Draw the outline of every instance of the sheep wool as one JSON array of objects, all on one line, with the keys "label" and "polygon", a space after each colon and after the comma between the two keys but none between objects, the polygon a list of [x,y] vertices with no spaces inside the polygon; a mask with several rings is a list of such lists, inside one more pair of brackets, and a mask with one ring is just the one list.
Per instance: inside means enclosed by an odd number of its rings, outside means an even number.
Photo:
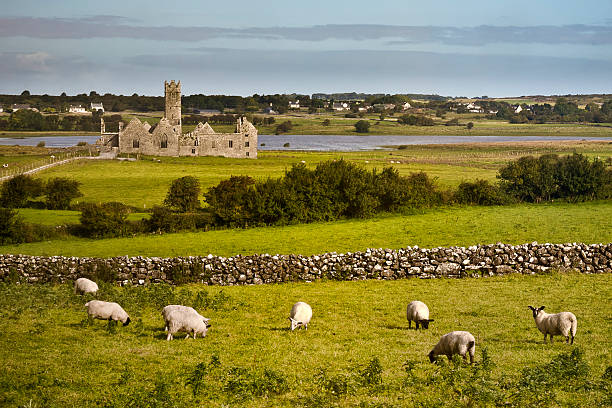
[{"label": "sheep wool", "polygon": [[90,317],[95,319],[108,320],[121,321],[126,327],[131,321],[129,316],[119,304],[112,302],[108,302],[97,300],[93,300],[86,303],[85,306]]},{"label": "sheep wool", "polygon": [[94,282],[86,278],[78,278],[75,282],[74,286],[74,290],[75,294],[97,293],[98,289],[98,285]]},{"label": "sheep wool", "polygon": [[554,314],[549,314],[543,311],[545,305],[538,308],[527,306],[532,311],[536,326],[544,335],[544,342],[546,342],[547,335],[549,335],[551,344],[553,341],[553,335],[563,335],[566,339],[566,343],[570,343],[570,335],[571,337],[571,344],[573,344],[577,328],[577,318],[572,312],[562,312]]},{"label": "sheep wool", "polygon": [[433,319],[429,319],[429,310],[426,304],[420,301],[415,300],[409,303],[407,307],[407,319],[409,322],[409,327],[410,329],[413,320],[416,324],[416,329],[419,329],[419,324],[424,329],[428,329],[429,323],[434,321]]},{"label": "sheep wool", "polygon": [[291,323],[291,327],[290,328],[293,332],[297,327],[302,326],[307,330],[308,323],[309,323],[312,317],[312,308],[306,303],[301,301],[294,304],[291,310],[289,319]]},{"label": "sheep wool", "polygon": [[475,339],[473,335],[466,331],[453,331],[442,336],[437,344],[433,348],[428,355],[431,362],[434,362],[436,357],[439,355],[446,355],[449,360],[456,354],[461,355],[465,361],[467,359],[467,355],[469,352],[470,360],[470,364],[473,364],[475,351]]},{"label": "sheep wool", "polygon": [[202,337],[206,336],[209,325],[207,321],[203,321],[202,316],[198,314],[195,314],[188,310],[175,309],[170,311],[167,315],[168,334],[167,339],[168,341],[173,339],[173,335],[178,332],[186,332],[187,334],[186,339],[189,338],[189,334],[192,333],[194,340],[200,333]]},{"label": "sheep wool", "polygon": [[168,331],[168,317],[169,313],[175,310],[181,310],[199,316],[205,323],[209,323],[209,319],[204,317],[197,312],[194,308],[188,306],[180,305],[166,305],[162,310],[162,315],[164,319],[165,323],[165,331]]}]

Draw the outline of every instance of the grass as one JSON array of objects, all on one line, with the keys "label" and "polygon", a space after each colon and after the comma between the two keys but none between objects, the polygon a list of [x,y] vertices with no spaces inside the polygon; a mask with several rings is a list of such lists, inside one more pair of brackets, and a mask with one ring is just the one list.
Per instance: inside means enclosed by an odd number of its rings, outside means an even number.
[{"label": "grass", "polygon": [[105,161],[78,161],[41,172],[37,176],[45,179],[53,177],[69,177],[81,182],[81,190],[85,196],[79,200],[96,202],[119,201],[136,207],[149,208],[162,202],[172,181],[177,178],[189,175],[198,178],[203,190],[232,175],[249,175],[257,179],[280,176],[294,164],[304,160],[309,167],[323,161],[342,158],[358,163],[368,169],[394,166],[403,176],[413,172],[424,171],[436,178],[441,188],[453,188],[463,181],[479,178],[493,181],[499,168],[510,161],[529,154],[536,155],[547,153],[570,154],[575,151],[592,157],[596,156],[604,160],[612,157],[612,144],[605,142],[545,142],[541,143],[408,146],[404,149],[391,151],[341,152],[259,152],[257,160],[234,159],[218,157],[203,157],[161,158],[161,164],[148,158],[133,162]]},{"label": "grass", "polygon": [[[61,210],[43,210],[28,208],[23,208],[21,209],[17,209],[19,215],[25,222],[35,224],[55,226],[71,224],[80,224],[80,217],[81,213],[79,211]],[[151,214],[145,213],[130,213],[127,220],[136,221],[147,217]]]},{"label": "grass", "polygon": [[[128,255],[133,256],[182,256],[215,254],[222,256],[243,255],[256,253],[287,254],[293,253],[307,255],[333,251],[339,252],[362,251],[369,247],[396,248],[417,245],[421,247],[452,246],[464,246],[500,242],[515,244],[535,241],[542,242],[580,242],[589,243],[612,242],[612,201],[573,204],[561,203],[496,207],[461,207],[439,208],[409,215],[385,215],[370,219],[294,225],[279,227],[268,227],[157,235],[153,234],[133,237],[95,240],[83,239],[58,240],[0,247],[0,252],[17,254],[107,257]],[[21,212],[27,221],[35,221],[39,215],[34,211],[30,212]],[[50,216],[60,218],[60,213]]]},{"label": "grass", "polygon": [[[204,287],[196,285],[177,288],[162,286],[116,288],[102,284],[99,298],[121,302],[134,321],[128,327],[114,327],[100,321],[88,322],[82,305],[89,299],[74,295],[69,285],[28,285],[0,284],[0,365],[0,405],[48,407],[133,406],[243,406],[247,407],[316,406],[362,407],[463,406],[485,406],[512,401],[515,406],[529,406],[515,393],[519,379],[530,380],[523,369],[533,370],[574,349],[582,350],[591,371],[574,378],[563,378],[541,406],[605,406],[606,393],[601,376],[611,360],[612,341],[607,304],[611,296],[611,275],[554,274],[545,276],[515,276],[476,279],[333,282],[231,287]],[[440,366],[430,364],[426,355],[442,334],[463,328],[476,336],[477,364],[482,364],[481,350],[485,347],[495,366],[478,381],[469,381],[478,371],[441,362]],[[198,304],[212,325],[206,338],[166,341],[160,310],[166,303]],[[575,345],[544,344],[526,305],[546,305],[549,311],[571,310],[579,320]],[[427,331],[407,330],[405,305],[416,297],[429,305],[434,321]],[[292,304],[298,300],[307,301],[315,313],[307,331],[289,332],[287,317]],[[543,378],[535,379],[535,394],[519,389],[528,396],[540,396]],[[367,372],[383,383],[362,384]],[[377,360],[381,370],[364,368]],[[217,356],[221,366],[210,364],[212,356]],[[196,392],[191,384],[200,384]]]}]

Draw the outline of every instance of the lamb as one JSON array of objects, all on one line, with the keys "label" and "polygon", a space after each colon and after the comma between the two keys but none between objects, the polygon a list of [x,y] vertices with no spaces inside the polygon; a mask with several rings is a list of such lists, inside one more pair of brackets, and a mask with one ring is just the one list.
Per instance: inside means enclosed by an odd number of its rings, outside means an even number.
[{"label": "lamb", "polygon": [[209,319],[202,316],[193,308],[188,306],[178,305],[168,305],[163,308],[162,313],[165,323],[165,331],[168,332],[168,314],[172,311],[177,310],[181,310],[187,312],[189,312],[201,317],[204,323],[208,323]]},{"label": "lamb", "polygon": [[411,328],[412,321],[416,321],[416,329],[419,329],[419,323],[424,329],[428,329],[429,323],[434,321],[433,319],[429,319],[429,310],[426,304],[420,301],[416,301],[409,302],[407,309],[407,319],[409,322],[409,328]]},{"label": "lamb", "polygon": [[97,319],[107,320],[122,321],[123,326],[127,326],[131,320],[129,316],[119,304],[112,302],[108,302],[97,300],[93,300],[86,303],[84,307],[87,307],[89,317]]},{"label": "lamb", "polygon": [[74,288],[75,294],[97,293],[98,289],[98,285],[94,282],[86,278],[79,278],[75,281]]},{"label": "lamb", "polygon": [[205,338],[209,326],[208,322],[203,320],[202,316],[189,310],[179,309],[175,308],[174,310],[170,310],[167,314],[167,322],[168,330],[167,341],[172,340],[175,333],[182,331],[187,333],[185,339],[189,338],[189,334],[192,333],[194,340],[198,334]]},{"label": "lamb", "polygon": [[308,323],[309,323],[312,317],[312,308],[306,303],[301,301],[294,304],[291,310],[289,319],[291,323],[290,329],[293,331],[299,326],[303,326],[307,330]]},{"label": "lamb", "polygon": [[544,335],[544,342],[546,342],[546,336],[549,335],[551,344],[553,343],[553,335],[563,335],[566,339],[566,343],[570,343],[570,334],[571,336],[571,344],[573,345],[577,327],[577,318],[572,312],[562,312],[555,314],[549,314],[543,311],[545,306],[536,309],[536,307],[528,306],[532,311],[536,326]]},{"label": "lamb", "polygon": [[450,361],[453,354],[458,354],[462,356],[464,360],[468,360],[466,354],[469,353],[470,359],[470,364],[473,364],[475,351],[475,339],[473,335],[466,331],[453,331],[442,336],[438,343],[433,348],[428,355],[431,362],[433,363],[438,355],[446,355]]}]

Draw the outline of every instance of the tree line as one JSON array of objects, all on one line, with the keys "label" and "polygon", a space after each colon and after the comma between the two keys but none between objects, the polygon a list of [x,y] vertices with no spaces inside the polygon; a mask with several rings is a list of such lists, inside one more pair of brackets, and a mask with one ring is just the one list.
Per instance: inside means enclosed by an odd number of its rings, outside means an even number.
[{"label": "tree line", "polygon": [[106,131],[118,131],[118,123],[123,120],[120,114],[104,115],[99,111],[95,111],[90,115],[44,115],[36,111],[24,109],[12,113],[6,118],[0,118],[0,130],[19,131],[79,131],[100,132],[100,119],[104,117]]}]

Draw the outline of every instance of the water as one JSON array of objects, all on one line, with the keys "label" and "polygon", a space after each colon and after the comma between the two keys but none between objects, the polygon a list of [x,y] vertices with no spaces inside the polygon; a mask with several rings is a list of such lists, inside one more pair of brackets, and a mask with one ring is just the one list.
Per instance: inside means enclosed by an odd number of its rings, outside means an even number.
[{"label": "water", "polygon": [[[384,149],[384,146],[401,145],[448,144],[535,141],[560,141],[583,140],[612,141],[612,137],[552,136],[409,136],[354,136],[332,135],[258,135],[259,150],[290,150],[313,151],[352,151]],[[100,136],[41,136],[39,137],[13,138],[0,138],[0,145],[11,145],[36,146],[39,142],[44,141],[46,147],[66,147],[73,146],[82,141],[93,144]],[[284,147],[285,143],[289,143],[289,147]]]}]

